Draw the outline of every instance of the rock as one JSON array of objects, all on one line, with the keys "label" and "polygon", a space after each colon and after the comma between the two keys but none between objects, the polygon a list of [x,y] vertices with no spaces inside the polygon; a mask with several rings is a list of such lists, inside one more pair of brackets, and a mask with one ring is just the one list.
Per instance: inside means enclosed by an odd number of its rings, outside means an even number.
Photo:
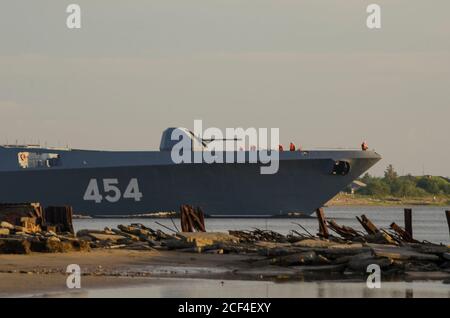
[{"label": "rock", "polygon": [[364,253],[366,254],[361,254],[351,257],[348,263],[348,267],[353,270],[364,272],[366,272],[368,266],[372,264],[375,264],[379,266],[383,269],[389,266],[393,263],[393,260],[385,257],[381,257],[377,258],[375,257],[370,253]]},{"label": "rock", "polygon": [[74,250],[79,251],[84,251],[86,252],[91,250],[89,241],[83,240],[74,240],[76,241],[71,241],[72,247]]},{"label": "rock", "polygon": [[14,229],[14,225],[12,225],[12,224],[5,221],[1,221],[3,222],[0,222],[0,228],[2,228],[12,230]]},{"label": "rock", "polygon": [[129,239],[123,236],[115,234],[106,234],[92,233],[87,234],[87,235],[95,240],[100,241],[106,241],[117,242],[120,240],[125,240],[123,239],[129,240]]},{"label": "rock", "polygon": [[0,238],[0,253],[7,254],[28,254],[31,252],[30,248],[30,244],[26,239],[8,238]]},{"label": "rock", "polygon": [[271,249],[279,248],[281,249],[285,248],[289,248],[292,246],[291,243],[283,243],[264,241],[258,241],[253,243],[254,245],[262,248]]},{"label": "rock", "polygon": [[72,245],[68,245],[64,244],[59,240],[47,239],[46,241],[45,248],[44,252],[53,253],[61,252],[66,252],[68,251],[67,248]]},{"label": "rock", "polygon": [[236,237],[226,233],[214,232],[184,232],[176,234],[185,240],[189,243],[193,243],[195,246],[200,247],[216,244],[223,243],[238,243],[239,239]]},{"label": "rock", "polygon": [[377,232],[379,233],[364,236],[364,239],[368,242],[370,243],[385,244],[397,245],[397,242],[394,241],[391,236],[383,232]]},{"label": "rock", "polygon": [[19,232],[27,233],[27,229],[24,227],[15,225],[14,228],[14,230],[16,233]]},{"label": "rock", "polygon": [[134,241],[139,241],[139,237],[135,235],[121,231],[122,230],[113,229],[112,230],[116,235],[120,235],[124,237],[126,237]]},{"label": "rock", "polygon": [[339,258],[339,257],[355,255],[371,252],[371,248],[369,247],[360,247],[354,246],[356,247],[338,247],[340,248],[331,247],[327,249],[323,249],[319,252],[324,255],[328,258]]},{"label": "rock", "polygon": [[34,238],[36,239],[30,239],[31,249],[33,252],[50,253],[62,253],[67,252],[73,250],[73,242],[69,241],[62,241],[57,237],[47,237],[49,238],[40,239]]},{"label": "rock", "polygon": [[262,256],[273,257],[283,256],[293,254],[297,252],[301,252],[296,249],[292,248],[278,247],[274,247],[276,248],[259,248],[258,250],[258,254]]},{"label": "rock", "polygon": [[183,249],[195,247],[195,246],[194,242],[189,242],[185,240],[175,239],[170,239],[163,241],[163,245],[167,247],[169,249]]},{"label": "rock", "polygon": [[83,230],[79,230],[76,234],[76,237],[86,236],[90,234],[90,233],[105,234],[105,231],[101,230],[81,229]]},{"label": "rock", "polygon": [[208,249],[210,250],[206,250],[205,253],[210,254],[223,254],[224,252],[224,250],[222,249]]},{"label": "rock", "polygon": [[54,236],[50,236],[52,237],[48,237],[47,241],[61,242],[61,241],[58,237]]},{"label": "rock", "polygon": [[124,232],[134,235],[138,237],[143,236],[141,237],[146,237],[151,233],[147,230],[143,229],[137,227],[131,226],[118,225],[118,229]]},{"label": "rock", "polygon": [[311,266],[307,265],[303,266],[293,266],[288,268],[293,269],[299,272],[321,272],[334,273],[341,272],[345,269],[346,265],[344,264],[336,264],[332,265],[317,265]]},{"label": "rock", "polygon": [[439,256],[431,254],[420,253],[413,250],[409,248],[390,246],[384,246],[380,247],[376,247],[372,248],[374,255],[380,257],[385,257],[396,260],[408,260],[429,261],[439,261]]},{"label": "rock", "polygon": [[303,265],[317,265],[330,264],[329,260],[322,256],[317,254],[313,251],[309,251],[307,252],[299,253],[262,260],[257,261],[252,264],[257,266],[274,265],[282,266]]},{"label": "rock", "polygon": [[4,235],[6,236],[10,234],[10,229],[6,228],[0,228],[0,235]]},{"label": "rock", "polygon": [[190,247],[186,248],[178,249],[176,250],[180,252],[193,253],[202,253],[203,251],[202,247]]},{"label": "rock", "polygon": [[[327,248],[331,246],[335,246],[339,245],[334,242],[327,241],[325,240],[305,239],[306,240],[299,241],[292,244],[292,246],[304,247],[317,248]],[[342,244],[345,245],[347,244]]]}]

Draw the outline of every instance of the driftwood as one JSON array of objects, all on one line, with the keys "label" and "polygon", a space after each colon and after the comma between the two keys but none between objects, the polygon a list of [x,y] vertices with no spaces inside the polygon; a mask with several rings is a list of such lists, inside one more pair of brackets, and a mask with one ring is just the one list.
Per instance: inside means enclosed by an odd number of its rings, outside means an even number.
[{"label": "driftwood", "polygon": [[327,227],[326,220],[324,214],[324,212],[322,208],[316,210],[316,214],[318,219],[319,225],[319,232],[318,234],[320,237],[327,238],[329,237],[329,233]]},{"label": "driftwood", "polygon": [[360,219],[357,215],[356,218],[369,235],[373,235],[374,234],[379,233],[379,229],[364,215],[362,215]]},{"label": "driftwood", "polygon": [[194,232],[194,230],[201,232],[206,232],[204,220],[204,214],[200,206],[195,209],[191,206],[187,205],[182,205],[180,208],[181,224],[182,232]]},{"label": "driftwood", "polygon": [[391,222],[390,228],[400,237],[402,241],[409,242],[417,242],[417,241],[413,239],[411,235],[404,229],[399,226],[394,222],[392,224]]},{"label": "driftwood", "polygon": [[341,236],[346,239],[354,239],[357,237],[361,237],[362,235],[357,231],[350,227],[346,226],[341,226],[337,224],[334,220],[328,220],[327,223],[331,230],[332,230]]}]

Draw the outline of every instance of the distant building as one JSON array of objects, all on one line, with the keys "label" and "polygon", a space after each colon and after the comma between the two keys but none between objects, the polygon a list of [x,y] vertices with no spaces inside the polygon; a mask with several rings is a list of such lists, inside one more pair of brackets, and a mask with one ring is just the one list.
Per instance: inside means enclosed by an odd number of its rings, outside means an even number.
[{"label": "distant building", "polygon": [[353,194],[358,190],[367,186],[366,184],[360,181],[356,180],[355,180],[350,184],[349,189],[350,187],[350,193]]}]

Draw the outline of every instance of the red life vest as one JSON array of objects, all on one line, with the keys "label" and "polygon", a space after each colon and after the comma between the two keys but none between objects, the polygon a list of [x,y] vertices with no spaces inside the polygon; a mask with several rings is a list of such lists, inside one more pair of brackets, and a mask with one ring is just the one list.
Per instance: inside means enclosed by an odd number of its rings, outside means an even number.
[{"label": "red life vest", "polygon": [[291,141],[290,146],[290,151],[295,151],[295,146]]}]

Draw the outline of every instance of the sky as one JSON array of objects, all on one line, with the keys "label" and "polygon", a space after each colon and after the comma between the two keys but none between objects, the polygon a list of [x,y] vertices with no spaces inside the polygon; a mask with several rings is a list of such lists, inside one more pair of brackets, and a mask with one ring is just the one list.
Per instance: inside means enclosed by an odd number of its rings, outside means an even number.
[{"label": "sky", "polygon": [[[83,1],[46,0],[34,1],[14,0],[0,4],[0,143],[35,143],[84,149],[153,150],[158,148],[162,131],[168,127],[193,128],[194,119],[202,119],[204,127],[248,127],[279,128],[281,141],[285,146],[292,142],[305,148],[356,148],[364,140],[384,158],[369,172],[380,176],[388,164],[393,164],[400,174],[428,174],[450,176],[450,34],[450,1],[386,0],[310,0],[173,0],[131,1],[109,0]],[[366,6],[374,2],[381,6],[381,29],[371,30],[366,27]],[[68,29],[66,8],[71,2],[81,6],[81,29]]]}]

